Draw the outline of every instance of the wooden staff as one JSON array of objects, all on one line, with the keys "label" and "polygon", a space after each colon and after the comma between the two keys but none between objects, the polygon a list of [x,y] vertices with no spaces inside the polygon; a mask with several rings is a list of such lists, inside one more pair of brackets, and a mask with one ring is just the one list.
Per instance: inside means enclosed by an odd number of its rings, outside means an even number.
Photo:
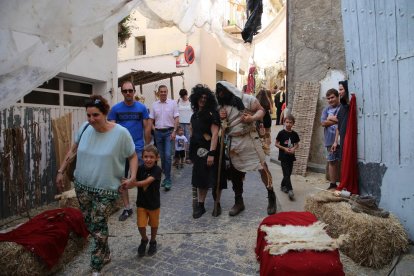
[{"label": "wooden staff", "polygon": [[227,121],[222,121],[221,124],[220,148],[218,166],[218,170],[216,188],[216,200],[215,200],[213,213],[219,212],[218,211],[218,204],[220,201],[220,186],[222,161],[224,152],[224,136],[225,130],[227,127]]}]

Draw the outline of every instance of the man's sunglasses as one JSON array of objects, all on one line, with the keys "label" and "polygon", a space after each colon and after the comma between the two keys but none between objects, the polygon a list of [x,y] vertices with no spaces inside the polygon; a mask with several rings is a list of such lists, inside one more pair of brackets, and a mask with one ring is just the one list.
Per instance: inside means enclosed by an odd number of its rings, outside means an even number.
[{"label": "man's sunglasses", "polygon": [[130,94],[134,93],[134,90],[132,89],[125,89],[121,91],[123,92],[121,93],[126,93],[124,94],[128,93],[132,93]]}]

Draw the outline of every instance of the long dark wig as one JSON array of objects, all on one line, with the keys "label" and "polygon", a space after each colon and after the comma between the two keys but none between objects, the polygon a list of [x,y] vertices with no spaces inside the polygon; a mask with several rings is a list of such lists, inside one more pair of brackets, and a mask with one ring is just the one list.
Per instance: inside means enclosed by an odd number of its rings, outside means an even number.
[{"label": "long dark wig", "polygon": [[190,98],[191,105],[193,112],[198,112],[199,110],[200,112],[198,103],[200,98],[204,95],[207,96],[206,102],[204,108],[203,106],[203,111],[216,111],[217,109],[217,102],[215,97],[213,93],[207,85],[199,84],[198,84],[192,88],[192,90],[189,100]]},{"label": "long dark wig", "polygon": [[261,106],[266,110],[270,110],[271,105],[270,100],[268,97],[267,92],[265,89],[261,89],[256,96]]},{"label": "long dark wig", "polygon": [[340,103],[343,105],[345,105],[349,103],[349,95],[348,84],[347,80],[343,80],[345,81],[339,81],[339,83],[338,84],[343,86],[343,87],[345,91],[345,92],[344,96],[340,98]]},{"label": "long dark wig", "polygon": [[[219,82],[216,85],[216,95],[218,103],[222,106],[228,105],[236,107],[239,111],[241,111],[245,109],[245,107],[241,99],[235,95]],[[220,94],[222,91],[224,95],[220,96]]]}]

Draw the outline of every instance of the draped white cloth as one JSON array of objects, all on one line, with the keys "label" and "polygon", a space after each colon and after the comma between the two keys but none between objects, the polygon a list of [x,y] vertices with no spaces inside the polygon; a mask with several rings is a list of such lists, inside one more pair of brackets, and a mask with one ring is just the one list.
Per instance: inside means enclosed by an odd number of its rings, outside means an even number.
[{"label": "draped white cloth", "polygon": [[[52,78],[74,59],[89,42],[103,34],[105,30],[114,26],[131,12],[132,8],[137,8],[139,12],[149,19],[149,28],[159,28],[176,25],[183,33],[191,33],[195,27],[204,28],[215,35],[223,46],[240,55],[250,55],[251,50],[249,44],[245,44],[242,40],[231,36],[223,31],[223,6],[226,0],[87,0],[14,0],[10,1],[2,0],[0,4],[0,110],[12,105],[20,98],[47,80]],[[22,38],[27,41],[24,46],[18,43]]]},{"label": "draped white cloth", "polygon": [[[20,98],[47,80],[55,76],[65,66],[71,62],[91,40],[103,34],[105,30],[116,25],[120,21],[129,14],[132,8],[144,1],[138,0],[85,0],[20,0],[6,1],[0,1],[0,110],[12,105]],[[22,40],[26,41],[25,45],[20,45]]]}]

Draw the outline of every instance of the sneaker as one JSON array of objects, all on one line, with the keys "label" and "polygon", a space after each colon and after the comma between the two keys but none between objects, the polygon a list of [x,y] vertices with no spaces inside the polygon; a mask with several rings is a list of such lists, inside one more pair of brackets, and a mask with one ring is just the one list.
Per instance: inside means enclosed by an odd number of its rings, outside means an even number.
[{"label": "sneaker", "polygon": [[336,189],[337,188],[337,184],[335,183],[330,183],[329,188],[328,186],[327,190],[333,189]]},{"label": "sneaker", "polygon": [[157,251],[157,243],[155,239],[154,241],[150,241],[149,244],[149,248],[147,253],[149,257],[150,256],[154,255]]},{"label": "sneaker", "polygon": [[292,190],[289,190],[288,192],[288,196],[290,200],[294,200],[294,194]]},{"label": "sneaker", "polygon": [[181,170],[184,166],[184,164],[182,162],[180,165]]},{"label": "sneaker", "polygon": [[281,187],[281,191],[285,192],[283,193],[288,193],[288,191],[287,187],[283,186]]},{"label": "sneaker", "polygon": [[161,187],[165,187],[165,178],[161,183]]},{"label": "sneaker", "polygon": [[148,240],[142,240],[141,238],[141,242],[138,248],[138,256],[141,257],[145,256],[146,247],[148,243]]},{"label": "sneaker", "polygon": [[131,209],[124,209],[122,213],[119,217],[119,221],[124,221],[133,214],[133,210]]},{"label": "sneaker", "polygon": [[180,168],[179,164],[176,164],[176,169],[179,169]]},{"label": "sneaker", "polygon": [[171,188],[171,184],[172,186],[171,181],[172,180],[164,180],[164,185],[165,191],[169,191]]}]

